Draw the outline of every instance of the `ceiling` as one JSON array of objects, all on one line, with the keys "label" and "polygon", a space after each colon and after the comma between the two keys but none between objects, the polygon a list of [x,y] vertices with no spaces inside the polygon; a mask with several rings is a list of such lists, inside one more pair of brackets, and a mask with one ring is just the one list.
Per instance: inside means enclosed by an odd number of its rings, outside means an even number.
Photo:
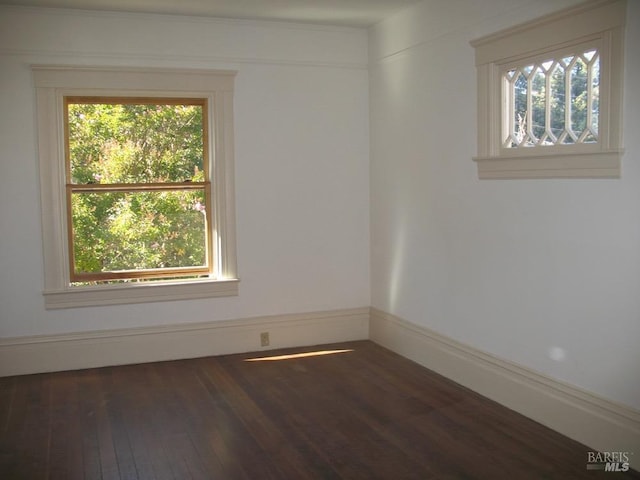
[{"label": "ceiling", "polygon": [[409,5],[416,3],[421,0],[0,0],[0,4],[11,5],[72,8],[95,10],[154,13],[205,16],[227,18],[301,22],[318,24],[366,27],[376,23]]}]

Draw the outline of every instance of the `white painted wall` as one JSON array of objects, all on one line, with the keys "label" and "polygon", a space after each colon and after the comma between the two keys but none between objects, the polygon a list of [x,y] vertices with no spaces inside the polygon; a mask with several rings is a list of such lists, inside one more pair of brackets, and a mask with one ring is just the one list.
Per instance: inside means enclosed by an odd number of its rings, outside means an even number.
[{"label": "white painted wall", "polygon": [[625,86],[625,148],[621,180],[479,180],[472,157],[476,151],[476,94],[474,52],[468,41],[576,3],[572,0],[554,1],[506,0],[426,0],[375,26],[370,33],[371,205],[372,306],[416,324],[425,326],[459,341],[628,406],[640,408],[640,182],[640,88],[640,57],[635,46],[640,45],[640,2],[629,1]]},{"label": "white painted wall", "polygon": [[[368,115],[367,32],[361,29],[333,28],[261,22],[240,22],[176,16],[98,13],[58,10],[0,7],[0,338],[221,320],[368,306],[370,302],[369,290]],[[34,92],[29,65],[38,64],[113,65],[237,69],[235,105],[237,228],[240,295],[236,297],[162,303],[44,311],[42,295],[43,275],[35,127]]]},{"label": "white painted wall", "polygon": [[[367,38],[363,30],[167,16],[112,14],[0,7],[0,338],[244,318],[261,315],[373,306],[481,349],[630,406],[640,407],[640,141],[633,129],[640,123],[640,57],[628,47],[625,96],[626,150],[622,180],[479,181],[471,158],[475,152],[475,72],[469,40],[571,4],[576,0],[426,0],[374,27],[369,33],[370,72],[367,80]],[[218,299],[44,311],[33,91],[29,67],[31,63],[127,65],[238,69],[236,89],[236,178],[240,296]],[[627,45],[640,45],[640,2],[630,0]],[[550,358],[553,347],[566,353],[563,361]],[[371,253],[369,262],[369,209],[371,205]]]}]

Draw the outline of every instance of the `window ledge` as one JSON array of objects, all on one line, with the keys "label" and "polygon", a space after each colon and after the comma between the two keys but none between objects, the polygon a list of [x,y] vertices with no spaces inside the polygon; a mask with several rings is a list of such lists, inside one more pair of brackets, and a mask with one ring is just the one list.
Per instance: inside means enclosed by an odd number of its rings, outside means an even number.
[{"label": "window ledge", "polygon": [[528,155],[524,156],[515,154],[511,156],[502,155],[498,157],[474,157],[473,161],[477,163],[479,179],[524,179],[547,178],[620,178],[622,150],[615,150],[606,152],[589,153],[553,154]]},{"label": "window ledge", "polygon": [[238,279],[213,280],[206,279],[185,281],[148,283],[134,283],[102,286],[72,287],[63,290],[43,292],[46,309],[59,309],[81,307],[141,303],[232,296],[238,295]]}]

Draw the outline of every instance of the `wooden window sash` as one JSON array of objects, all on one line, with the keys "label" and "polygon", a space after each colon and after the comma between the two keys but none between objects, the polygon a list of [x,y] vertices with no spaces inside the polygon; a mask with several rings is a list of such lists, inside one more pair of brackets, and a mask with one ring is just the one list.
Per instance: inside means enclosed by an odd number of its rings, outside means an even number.
[{"label": "wooden window sash", "polygon": [[203,182],[178,182],[156,183],[129,183],[107,184],[98,183],[82,184],[66,184],[67,189],[75,193],[113,192],[135,192],[158,191],[175,191],[202,190],[211,185],[209,181]]},{"label": "wooden window sash", "polygon": [[[209,172],[209,123],[208,102],[206,98],[154,97],[113,97],[91,96],[64,96],[64,134],[67,224],[67,241],[69,256],[69,274],[71,283],[105,282],[123,280],[148,280],[177,277],[208,276],[213,273],[213,245],[210,228],[212,224],[211,186]],[[69,132],[69,104],[152,105],[189,105],[202,106],[203,154],[203,170],[206,181],[200,182],[122,183],[114,184],[91,183],[87,184],[75,184],[71,182],[71,166]],[[76,272],[72,215],[72,193],[100,193],[162,191],[187,191],[189,190],[203,190],[205,195],[205,265],[201,266],[172,268],[137,269],[101,272]]]}]

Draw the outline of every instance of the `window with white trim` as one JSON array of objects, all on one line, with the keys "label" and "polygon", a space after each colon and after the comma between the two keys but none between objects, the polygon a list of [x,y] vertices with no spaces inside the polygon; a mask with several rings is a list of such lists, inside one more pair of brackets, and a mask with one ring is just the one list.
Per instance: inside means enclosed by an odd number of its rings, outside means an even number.
[{"label": "window with white trim", "polygon": [[544,56],[542,60],[524,65],[520,62],[513,65],[506,65],[501,69],[502,89],[501,93],[504,103],[503,125],[502,130],[502,148],[544,147],[564,145],[592,144],[598,142],[600,66],[598,48],[588,45],[579,45],[569,50]]},{"label": "window with white trim", "polygon": [[237,295],[233,182],[233,94],[234,72],[223,71],[33,66],[37,98],[38,128],[45,277],[45,307],[56,308]]},{"label": "window with white trim", "polygon": [[480,178],[614,178],[620,176],[623,149],[622,128],[623,31],[627,3],[623,0],[595,0],[474,41],[478,79],[478,154],[475,158]]}]

